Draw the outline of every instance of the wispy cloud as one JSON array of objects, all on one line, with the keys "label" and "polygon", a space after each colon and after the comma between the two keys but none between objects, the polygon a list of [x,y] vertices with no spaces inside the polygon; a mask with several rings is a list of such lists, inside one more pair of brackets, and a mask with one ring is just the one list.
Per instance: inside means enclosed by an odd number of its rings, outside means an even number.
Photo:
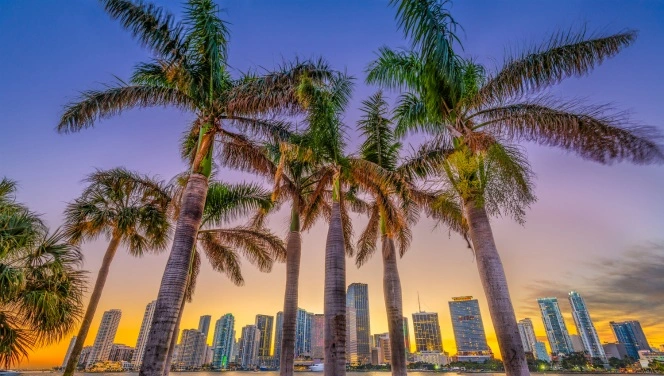
[{"label": "wispy cloud", "polygon": [[[649,243],[634,247],[624,253],[618,258],[603,258],[588,262],[583,275],[567,275],[558,280],[540,280],[528,287],[528,301],[533,302],[537,297],[556,296],[562,302],[566,301],[567,293],[572,290],[578,291],[583,297],[600,333],[605,341],[611,338],[608,321],[635,319],[640,321],[649,338],[658,339],[654,345],[664,341],[664,243]],[[521,307],[521,312],[535,317],[539,316],[538,306],[530,303]],[[569,307],[564,302],[562,308]]]}]

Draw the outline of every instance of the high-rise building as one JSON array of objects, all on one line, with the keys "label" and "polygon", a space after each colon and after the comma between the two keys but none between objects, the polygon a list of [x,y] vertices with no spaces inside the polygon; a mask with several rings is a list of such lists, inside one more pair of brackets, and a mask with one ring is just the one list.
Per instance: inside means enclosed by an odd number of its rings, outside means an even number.
[{"label": "high-rise building", "polygon": [[109,356],[109,361],[120,362],[131,362],[135,349],[132,347],[122,344],[113,344],[110,351]]},{"label": "high-rise building", "polygon": [[572,309],[572,313],[577,330],[578,333],[581,338],[584,348],[592,358],[600,358],[604,363],[608,362],[596,330],[590,316],[583,298],[576,291],[571,291],[569,294],[569,299]]},{"label": "high-rise building", "polygon": [[275,366],[279,366],[280,362],[282,342],[283,332],[283,312],[279,311],[276,316],[275,331],[275,343],[274,360]]},{"label": "high-rise building", "polygon": [[607,358],[609,359],[611,358],[624,359],[628,355],[626,349],[625,345],[621,343],[606,343],[602,345]]},{"label": "high-rise building", "polygon": [[624,344],[628,355],[637,360],[639,357],[638,351],[643,350],[650,350],[650,346],[643,331],[639,321],[612,322],[610,324],[617,342]]},{"label": "high-rise building", "polygon": [[468,357],[462,359],[473,361],[483,361],[492,356],[491,351],[487,343],[478,301],[477,299],[472,299],[472,296],[465,296],[461,297],[453,297],[449,304],[457,351],[457,358]]},{"label": "high-rise building", "polygon": [[205,342],[205,335],[198,330],[192,329],[185,329],[182,333],[178,355],[176,363],[178,368],[182,370],[189,370],[196,369],[202,366],[205,360],[207,353],[207,346]]},{"label": "high-rise building", "polygon": [[315,314],[313,317],[313,321],[311,335],[311,358],[320,360],[324,358],[324,336],[325,318],[324,314]]},{"label": "high-rise building", "polygon": [[228,312],[216,321],[213,337],[213,342],[212,349],[213,353],[212,362],[212,368],[220,370],[228,368],[228,364],[231,362],[233,346],[235,340],[234,335],[234,316]]},{"label": "high-rise building", "polygon": [[121,316],[121,311],[118,309],[114,309],[104,312],[91,352],[86,364],[86,368],[89,368],[97,362],[107,361],[109,358],[110,351],[113,344]]},{"label": "high-rise building", "polygon": [[407,354],[411,353],[410,352],[410,345],[409,330],[408,319],[405,317],[403,317],[403,330],[406,353]]},{"label": "high-rise building", "polygon": [[304,309],[298,308],[296,320],[296,331],[295,354],[295,358],[302,356],[310,354],[311,350],[311,334],[313,314],[306,311]]},{"label": "high-rise building", "polygon": [[569,354],[573,352],[573,345],[560,310],[558,303],[557,298],[553,297],[547,298],[540,298],[537,300],[541,311],[543,323],[545,327],[552,353],[557,354]]},{"label": "high-rise building", "polygon": [[584,352],[586,351],[582,340],[580,336],[581,335],[578,335],[570,334],[570,339],[572,344],[572,348],[573,352]]},{"label": "high-rise building", "polygon": [[209,335],[209,330],[211,322],[211,316],[209,315],[202,315],[199,320],[198,331],[202,333],[204,337],[207,344],[208,333]]},{"label": "high-rise building", "polygon": [[443,353],[443,349],[442,340],[439,321],[437,313],[431,312],[421,312],[411,314],[412,315],[416,349],[416,352],[429,351]]},{"label": "high-rise building", "polygon": [[353,283],[348,286],[346,298],[346,306],[355,309],[355,326],[357,341],[357,364],[370,364],[371,360],[371,345],[370,322],[368,288],[368,284],[358,283]]},{"label": "high-rise building", "polygon": [[133,356],[131,362],[135,369],[139,369],[142,363],[148,336],[149,334],[156,305],[156,300],[147,304],[142,321],[138,337]]},{"label": "high-rise building", "polygon": [[73,336],[69,343],[68,348],[63,361],[62,366],[63,370],[66,367],[74,347],[76,340],[77,336]]},{"label": "high-rise building", "polygon": [[383,333],[378,336],[378,341],[380,352],[379,358],[382,359],[381,364],[391,364],[391,353],[389,333]]},{"label": "high-rise building", "polygon": [[77,365],[77,367],[85,367],[89,359],[92,352],[93,346],[84,346],[79,357],[79,361]]},{"label": "high-rise building", "polygon": [[356,311],[356,308],[346,306],[346,363],[354,366],[359,365],[358,348]]},{"label": "high-rise building", "polygon": [[272,337],[274,318],[274,316],[263,315],[259,314],[260,315],[256,315],[256,319],[255,323],[257,327],[261,333],[261,338],[259,346],[258,355],[259,365],[266,365],[269,363],[269,359],[271,355]]},{"label": "high-rise building", "polygon": [[254,369],[258,364],[258,353],[260,342],[261,333],[256,325],[248,325],[242,328],[239,353],[239,362],[241,366],[246,369]]},{"label": "high-rise building", "polygon": [[534,355],[536,359],[542,360],[547,362],[551,362],[551,359],[546,349],[545,343],[537,341],[535,344],[534,349],[535,347]]},{"label": "high-rise building", "polygon": [[519,332],[523,345],[525,352],[531,352],[536,357],[536,353],[535,344],[537,341],[534,330],[533,324],[530,318],[526,318],[521,320],[517,323]]}]

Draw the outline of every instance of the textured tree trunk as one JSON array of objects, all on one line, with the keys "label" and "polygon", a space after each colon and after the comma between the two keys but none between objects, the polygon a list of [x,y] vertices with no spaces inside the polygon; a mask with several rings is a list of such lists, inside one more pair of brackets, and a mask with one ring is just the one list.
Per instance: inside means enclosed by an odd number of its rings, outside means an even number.
[{"label": "textured tree trunk", "polygon": [[325,320],[325,348],[324,371],[325,376],[344,376],[346,372],[346,282],[344,237],[339,202],[334,200],[333,204],[326,243],[325,266],[324,308]]},{"label": "textured tree trunk", "polygon": [[176,346],[179,332],[179,329],[184,308],[187,299],[183,299],[178,316],[175,328],[172,335],[166,358],[165,366],[164,371],[164,376],[166,376],[169,374],[171,367],[172,359],[175,347]]},{"label": "textured tree trunk", "polygon": [[495,244],[488,216],[485,209],[476,205],[473,201],[466,201],[463,207],[464,215],[469,227],[469,234],[473,245],[480,277],[487,300],[506,373],[509,376],[530,375],[528,368],[524,350],[521,340],[503,266]]},{"label": "textured tree trunk", "polygon": [[301,240],[299,214],[299,200],[295,198],[292,204],[292,208],[290,230],[287,241],[286,278],[286,285],[284,301],[282,336],[281,351],[279,358],[280,364],[280,376],[293,376],[294,366],[294,356],[297,314],[299,292],[299,278],[301,254]]},{"label": "textured tree trunk", "polygon": [[110,270],[110,266],[118,248],[121,239],[120,235],[114,234],[110,242],[107,247],[101,266],[98,273],[94,288],[79,331],[63,375],[70,376],[75,372],[82,349],[87,336],[98,305],[99,301]]},{"label": "textured tree trunk", "polygon": [[405,340],[403,326],[402,297],[402,293],[399,274],[397,266],[397,257],[393,238],[383,235],[382,240],[383,266],[384,271],[383,280],[384,297],[387,315],[391,357],[391,371],[393,376],[404,376],[407,374]]},{"label": "textured tree trunk", "polygon": [[166,368],[166,358],[183,300],[190,270],[191,254],[201,222],[208,186],[208,178],[204,175],[192,173],[189,177],[182,199],[182,205],[177,223],[171,252],[162,278],[153,320],[146,347],[144,358],[140,372],[140,376],[163,376]]}]

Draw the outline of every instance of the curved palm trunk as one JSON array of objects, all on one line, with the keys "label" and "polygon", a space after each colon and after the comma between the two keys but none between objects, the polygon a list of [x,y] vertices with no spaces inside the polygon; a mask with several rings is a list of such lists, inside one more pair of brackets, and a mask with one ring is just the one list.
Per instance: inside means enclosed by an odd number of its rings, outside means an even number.
[{"label": "curved palm trunk", "polygon": [[64,373],[65,376],[71,376],[76,370],[81,352],[97,308],[105,284],[107,279],[112,261],[115,255],[121,239],[119,235],[114,234],[107,248],[99,271],[97,277],[94,288],[79,331],[73,348],[67,363]]},{"label": "curved palm trunk", "polygon": [[324,310],[325,318],[325,348],[324,371],[325,376],[344,376],[346,372],[346,281],[344,236],[339,201],[333,201],[331,215],[326,243],[325,264]]},{"label": "curved palm trunk", "polygon": [[519,332],[503,266],[495,244],[488,216],[484,207],[479,207],[472,201],[466,201],[463,206],[464,216],[469,226],[469,233],[475,253],[480,277],[486,297],[501,353],[507,376],[521,376],[530,374],[528,368],[523,346]]},{"label": "curved palm trunk", "polygon": [[175,232],[173,244],[161,283],[153,320],[146,347],[144,358],[140,372],[140,376],[163,376],[166,366],[166,359],[184,296],[190,269],[191,255],[200,225],[208,187],[208,179],[204,174],[192,173],[189,178],[182,199],[182,205]]},{"label": "curved palm trunk", "polygon": [[279,355],[280,365],[280,376],[292,376],[294,369],[294,356],[297,314],[299,290],[299,278],[301,254],[301,240],[299,216],[299,204],[296,197],[293,203],[292,209],[290,231],[287,241],[286,278],[286,285],[284,301],[282,336],[281,351]]},{"label": "curved palm trunk", "polygon": [[382,237],[383,271],[384,271],[383,280],[384,297],[387,315],[391,357],[391,371],[393,376],[404,376],[407,374],[406,363],[406,352],[403,325],[402,294],[400,278],[397,266],[397,257],[393,238],[383,235]]},{"label": "curved palm trunk", "polygon": [[174,350],[176,346],[179,332],[179,329],[184,308],[187,299],[183,299],[178,316],[175,328],[172,335],[166,358],[165,366],[164,371],[164,376],[167,376],[170,372]]}]

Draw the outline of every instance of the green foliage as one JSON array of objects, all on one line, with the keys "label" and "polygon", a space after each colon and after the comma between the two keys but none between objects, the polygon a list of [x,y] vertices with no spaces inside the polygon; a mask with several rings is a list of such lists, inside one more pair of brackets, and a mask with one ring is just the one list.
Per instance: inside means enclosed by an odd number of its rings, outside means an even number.
[{"label": "green foliage", "polygon": [[78,269],[83,259],[78,248],[66,242],[65,236],[61,231],[50,234],[37,215],[31,212],[23,205],[14,201],[13,195],[17,184],[4,178],[0,184],[0,366],[7,368],[21,361],[35,347],[56,342],[70,332],[81,316],[81,309],[85,282],[84,273]]}]

